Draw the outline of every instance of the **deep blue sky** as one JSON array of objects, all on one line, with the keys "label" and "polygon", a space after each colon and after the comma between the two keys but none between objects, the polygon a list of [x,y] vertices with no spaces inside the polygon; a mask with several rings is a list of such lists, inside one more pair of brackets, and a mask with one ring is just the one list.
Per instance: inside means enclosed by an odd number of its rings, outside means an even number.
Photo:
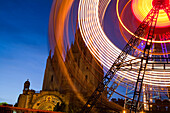
[{"label": "deep blue sky", "polygon": [[24,83],[28,78],[31,83],[30,89],[41,90],[42,86],[44,73],[49,50],[48,41],[48,24],[50,11],[52,0],[0,0],[0,102],[6,102],[10,104],[15,104],[20,93],[22,93]]}]

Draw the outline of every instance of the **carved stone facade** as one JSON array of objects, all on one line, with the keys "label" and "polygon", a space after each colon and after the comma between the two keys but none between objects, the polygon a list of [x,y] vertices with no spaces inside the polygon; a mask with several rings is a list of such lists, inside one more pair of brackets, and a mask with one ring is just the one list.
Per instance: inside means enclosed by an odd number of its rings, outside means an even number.
[{"label": "carved stone facade", "polygon": [[[68,99],[64,96],[66,95],[61,95],[59,92],[55,91],[43,91],[37,92],[33,90],[30,90],[28,86],[25,90],[25,85],[24,83],[24,87],[23,94],[20,94],[19,98],[18,99],[18,107],[25,108],[30,108],[35,109],[46,110],[53,111],[54,108],[57,103],[62,104],[60,103],[65,102],[67,106],[68,105],[68,101],[67,101]],[[28,79],[25,83],[26,83],[27,82],[28,84]]]},{"label": "carved stone facade", "polygon": [[[67,53],[64,60],[62,59],[60,53],[56,50],[58,49],[55,50],[52,56],[51,55],[51,51],[49,56],[50,57],[48,57],[45,71],[44,78],[42,91],[39,92],[41,93],[37,93],[33,90],[24,90],[22,94],[19,97],[18,102],[18,106],[20,107],[27,108],[31,108],[49,110],[53,110],[54,106],[59,102],[59,103],[63,102],[67,105],[66,112],[69,108],[68,107],[69,105],[73,105],[77,107],[81,107],[84,103],[80,101],[81,99],[77,97],[77,94],[80,94],[86,101],[93,91],[94,91],[98,84],[102,79],[104,74],[103,69],[101,65],[91,54],[87,47],[86,47],[82,38],[79,30],[77,30],[74,43],[72,43],[70,48],[71,49],[67,48]],[[67,71],[69,75],[66,75],[65,71]],[[65,65],[61,65],[62,62]]]},{"label": "carved stone facade", "polygon": [[[45,72],[42,91],[57,91],[69,98],[69,104],[76,104],[81,107],[83,103],[78,98],[76,94],[79,93],[87,102],[87,98],[90,96],[97,86],[102,79],[104,74],[103,69],[101,65],[91,54],[87,47],[86,47],[79,30],[76,32],[74,44],[73,42],[69,50],[67,47],[67,53],[65,57],[64,65],[67,70],[69,74],[67,77],[63,71],[66,71],[63,66],[60,65],[61,60],[62,62],[61,56],[57,50],[55,50],[54,54],[51,58],[51,53],[49,56],[47,60],[47,66]],[[76,91],[72,89],[76,87],[77,92],[74,92]],[[70,79],[72,83],[69,82]]]}]

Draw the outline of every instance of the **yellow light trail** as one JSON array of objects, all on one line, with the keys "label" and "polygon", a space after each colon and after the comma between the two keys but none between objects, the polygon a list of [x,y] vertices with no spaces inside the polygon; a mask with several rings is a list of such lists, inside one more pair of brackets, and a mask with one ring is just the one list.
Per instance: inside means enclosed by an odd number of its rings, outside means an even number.
[{"label": "yellow light trail", "polygon": [[[99,12],[101,12],[98,6],[100,1],[101,0],[80,0],[79,4],[78,13],[78,21],[81,34],[83,39],[87,46],[90,51],[94,56],[106,69],[110,69],[110,68],[115,60],[118,56],[120,54],[121,50],[112,43],[108,38],[102,28],[99,17],[102,18],[102,16],[99,16]],[[145,84],[157,86],[170,86],[170,74],[162,71],[150,71],[146,73],[145,78],[143,83]],[[118,71],[117,74],[122,77],[126,78],[126,79],[131,81],[135,83],[138,75],[138,72],[132,71],[125,72],[123,71]],[[134,57],[129,55],[128,55],[126,59],[126,61],[129,60],[134,59]],[[153,68],[149,64],[147,68]],[[157,68],[160,68],[160,66],[157,66]],[[117,6],[116,10],[117,8],[118,9],[118,3]],[[119,0],[116,2],[119,3]],[[137,69],[140,67],[136,67]],[[108,3],[106,2],[105,2],[106,4]],[[117,9],[117,13],[118,13],[118,11]]]},{"label": "yellow light trail", "polygon": [[[141,39],[142,40],[146,41],[148,40],[143,37],[134,36],[136,35],[132,32],[125,26],[120,17],[118,8],[119,6],[119,1],[121,0],[117,0],[116,7],[116,11],[118,19],[123,28],[129,33],[137,38]],[[164,27],[165,27],[170,26],[170,22],[169,19],[167,20],[168,17],[166,13],[164,12],[166,11],[161,10],[159,14],[160,16],[158,18],[159,22],[158,20],[157,26],[159,26],[161,23],[164,24],[166,24],[166,26],[164,25]],[[147,9],[143,12],[138,11],[140,12],[137,12],[138,8],[136,8],[136,6],[133,6],[134,5],[137,5],[135,3],[131,3],[133,4],[132,6],[133,7],[135,7],[135,8],[131,8],[134,10],[133,13],[135,11],[134,15],[136,16],[137,15],[143,15],[144,12],[144,14],[145,16],[141,18],[141,16],[138,17],[142,20],[139,20],[142,22],[145,17],[146,17],[148,13],[151,9],[152,7],[148,10],[148,8],[145,8]],[[154,40],[151,42],[156,43],[169,43],[170,41],[170,40],[160,41],[156,41]],[[125,8],[131,1],[132,0],[129,0],[124,7]],[[162,22],[164,21],[169,21],[165,23]],[[160,15],[162,14],[162,11],[164,15]],[[144,1],[146,0],[142,0]],[[162,25],[161,27],[163,27]],[[149,41],[150,43],[150,40]]]},{"label": "yellow light trail", "polygon": [[[132,0],[132,10],[137,19],[141,21],[142,22],[143,20],[151,9],[152,9],[153,5],[152,7],[152,1],[154,0]],[[157,27],[170,27],[170,22],[167,15],[164,10],[160,10],[158,20],[157,19],[158,23],[157,21]]]}]

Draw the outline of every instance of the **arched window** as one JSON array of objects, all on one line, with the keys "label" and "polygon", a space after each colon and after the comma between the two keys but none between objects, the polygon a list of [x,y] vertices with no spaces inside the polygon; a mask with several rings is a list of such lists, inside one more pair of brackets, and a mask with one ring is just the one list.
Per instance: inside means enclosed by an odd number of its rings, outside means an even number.
[{"label": "arched window", "polygon": [[87,82],[88,77],[89,76],[85,75],[85,79]]},{"label": "arched window", "polygon": [[51,82],[53,82],[53,74],[51,77]]}]

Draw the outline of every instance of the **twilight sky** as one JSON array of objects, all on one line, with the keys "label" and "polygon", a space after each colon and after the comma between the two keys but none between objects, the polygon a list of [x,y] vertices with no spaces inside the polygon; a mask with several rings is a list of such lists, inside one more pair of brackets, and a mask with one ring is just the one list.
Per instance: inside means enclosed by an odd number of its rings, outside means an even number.
[{"label": "twilight sky", "polygon": [[41,90],[42,86],[44,73],[46,64],[46,60],[48,56],[49,47],[48,44],[48,23],[50,11],[52,0],[0,0],[0,102],[6,102],[10,104],[16,104],[19,94],[21,94],[24,86],[24,82],[29,79],[31,83],[30,88],[38,91]]}]

